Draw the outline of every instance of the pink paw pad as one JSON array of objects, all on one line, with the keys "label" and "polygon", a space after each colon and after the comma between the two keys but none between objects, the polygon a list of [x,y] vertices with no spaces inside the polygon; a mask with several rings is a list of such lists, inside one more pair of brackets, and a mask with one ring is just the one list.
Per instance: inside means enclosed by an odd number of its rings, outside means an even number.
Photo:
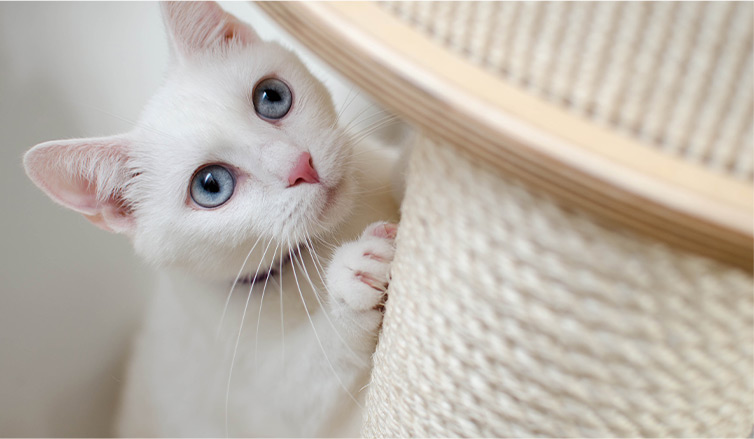
[{"label": "pink paw pad", "polygon": [[382,223],[374,226],[366,232],[369,234],[376,237],[388,239],[395,239],[397,234],[398,228],[397,224],[389,223]]}]

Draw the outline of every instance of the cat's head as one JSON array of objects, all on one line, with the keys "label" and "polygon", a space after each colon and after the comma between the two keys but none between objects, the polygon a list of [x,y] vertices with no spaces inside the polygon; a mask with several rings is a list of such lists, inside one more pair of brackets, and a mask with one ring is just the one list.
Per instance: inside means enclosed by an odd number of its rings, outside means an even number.
[{"label": "cat's head", "polygon": [[173,56],[165,84],[148,103],[136,127],[128,133],[107,137],[46,142],[34,147],[23,157],[28,176],[53,200],[80,213],[101,228],[130,236],[138,253],[156,264],[178,266],[198,272],[221,276],[234,275],[249,250],[258,242],[254,257],[258,261],[270,241],[267,260],[276,246],[296,246],[309,236],[323,235],[334,229],[350,211],[356,184],[349,167],[351,146],[346,135],[337,126],[337,118],[329,93],[294,54],[277,44],[261,40],[252,29],[213,3],[179,2],[161,5]]}]

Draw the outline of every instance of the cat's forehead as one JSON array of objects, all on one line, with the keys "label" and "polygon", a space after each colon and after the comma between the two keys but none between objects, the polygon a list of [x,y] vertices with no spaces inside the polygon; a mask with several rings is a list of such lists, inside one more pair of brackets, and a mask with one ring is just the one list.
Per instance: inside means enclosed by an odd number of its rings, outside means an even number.
[{"label": "cat's forehead", "polygon": [[276,77],[283,80],[297,92],[304,93],[318,93],[320,82],[312,75],[295,54],[275,43],[260,43],[249,47],[245,47],[220,55],[203,58],[194,63],[177,67],[173,76],[184,88],[184,92],[206,97],[205,91],[219,92],[223,90],[231,94],[228,98],[250,93],[257,82],[265,77]]},{"label": "cat's forehead", "polygon": [[[231,124],[237,116],[244,117],[249,108],[254,88],[262,79],[273,77],[280,79],[289,86],[294,97],[294,106],[304,102],[315,102],[319,105],[332,106],[328,90],[306,68],[296,55],[275,43],[264,42],[248,47],[238,48],[232,52],[208,56],[191,63],[174,65],[171,69],[163,86],[148,104],[142,114],[142,120],[147,123],[159,120],[185,124],[200,123],[210,120],[225,119]],[[317,112],[323,114],[320,107]]]}]

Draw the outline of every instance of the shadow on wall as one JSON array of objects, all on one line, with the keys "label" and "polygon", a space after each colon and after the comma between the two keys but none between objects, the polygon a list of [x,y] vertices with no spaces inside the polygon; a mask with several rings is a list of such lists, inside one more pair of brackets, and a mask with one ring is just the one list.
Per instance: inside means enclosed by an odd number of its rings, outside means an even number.
[{"label": "shadow on wall", "polygon": [[[82,66],[67,66],[48,62],[44,56],[33,53],[36,35],[50,36],[56,31],[38,32],[34,29],[38,14],[55,14],[52,5],[5,4],[0,6],[0,24],[6,28],[0,41],[0,119],[0,177],[2,200],[0,246],[3,250],[0,263],[0,436],[110,436],[117,395],[122,381],[123,361],[152,280],[149,270],[137,260],[127,239],[101,231],[88,223],[84,218],[53,203],[26,178],[21,159],[23,153],[37,143],[52,139],[90,135],[87,122],[82,115],[92,111],[71,100],[69,84],[59,78]],[[14,29],[11,20],[28,27],[27,32],[8,39]],[[75,6],[80,13],[86,6]]]}]

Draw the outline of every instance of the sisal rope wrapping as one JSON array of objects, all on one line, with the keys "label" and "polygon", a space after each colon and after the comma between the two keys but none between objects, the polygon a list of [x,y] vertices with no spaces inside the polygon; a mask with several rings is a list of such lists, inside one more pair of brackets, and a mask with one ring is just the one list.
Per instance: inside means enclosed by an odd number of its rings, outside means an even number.
[{"label": "sisal rope wrapping", "polygon": [[752,429],[754,398],[754,301],[751,276],[743,272],[663,245],[595,221],[486,167],[456,148],[426,140],[418,145],[411,159],[386,313],[368,395],[363,434],[368,437],[443,436],[676,436],[746,436]]},{"label": "sisal rope wrapping", "polygon": [[599,124],[685,160],[702,165],[711,170],[747,181],[754,179],[754,68],[752,64],[754,6],[749,2],[382,2],[385,8],[453,52],[539,97]]}]

